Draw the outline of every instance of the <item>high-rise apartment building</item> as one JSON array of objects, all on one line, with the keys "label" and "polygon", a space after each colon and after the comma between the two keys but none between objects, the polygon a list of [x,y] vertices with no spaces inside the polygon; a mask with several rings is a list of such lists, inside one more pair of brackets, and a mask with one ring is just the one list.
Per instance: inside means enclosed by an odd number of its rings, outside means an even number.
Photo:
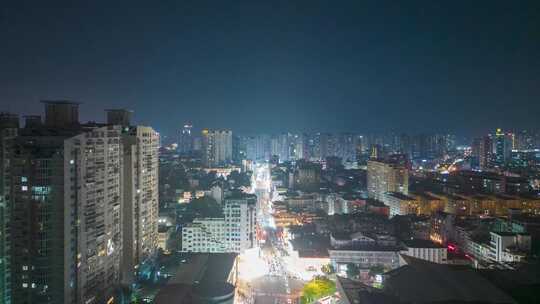
[{"label": "high-rise apartment building", "polygon": [[107,109],[106,112],[107,124],[112,125],[129,126],[130,124],[131,118],[133,114],[133,111],[128,110],[124,109]]},{"label": "high-rise apartment building", "polygon": [[123,227],[122,244],[122,284],[127,285],[133,283],[136,268],[154,256],[157,250],[158,234],[158,213],[159,209],[158,194],[158,166],[159,158],[158,154],[160,137],[158,133],[150,127],[144,126],[131,126],[130,118],[133,112],[123,109],[107,110],[107,124],[118,126],[123,130],[121,135],[122,153],[122,190],[123,194],[122,213],[122,223]]},{"label": "high-rise apartment building", "polygon": [[522,131],[516,134],[515,135],[515,149],[520,150],[530,150],[538,148],[535,141],[535,133],[526,130],[522,130]]},{"label": "high-rise apartment building", "polygon": [[18,115],[7,113],[0,113],[0,304],[7,304],[11,303],[10,281],[11,275],[10,234],[9,226],[10,220],[10,205],[7,199],[10,185],[9,170],[9,155],[10,151],[9,147],[12,139],[17,136],[19,125],[19,119]]},{"label": "high-rise apartment building", "polygon": [[124,284],[132,283],[135,268],[154,256],[157,250],[158,232],[158,214],[159,210],[158,193],[158,173],[159,159],[158,155],[159,143],[159,135],[152,127],[140,126],[125,127],[122,135],[123,155],[123,180],[122,184],[124,197],[123,204],[123,253],[122,270],[123,276],[122,280]]},{"label": "high-rise apartment building", "polygon": [[228,130],[210,130],[206,129],[202,131],[202,155],[203,165],[207,167],[211,167],[222,166],[229,164],[232,160],[232,131]]},{"label": "high-rise apartment building", "polygon": [[393,192],[401,193],[406,195],[408,194],[409,174],[408,168],[403,164],[399,162],[383,160],[371,160],[367,162],[367,188],[369,197],[382,201],[384,193]]},{"label": "high-rise apartment building", "polygon": [[10,153],[10,202],[12,209],[10,226],[11,236],[12,272],[12,303],[105,303],[112,298],[120,280],[120,267],[122,247],[121,205],[122,201],[121,181],[122,153],[120,126],[79,125],[77,104],[63,101],[57,103],[50,101],[46,103],[46,128],[24,128],[14,140]]},{"label": "high-rise apartment building", "polygon": [[492,154],[493,156],[492,147],[492,140],[488,135],[483,137],[477,138],[473,141],[472,148],[472,154],[478,164],[479,169],[485,170],[491,166]]},{"label": "high-rise apartment building", "polygon": [[511,133],[504,133],[501,129],[497,129],[495,135],[493,143],[494,165],[499,166],[504,166],[509,160],[511,156],[511,152],[513,148],[514,142],[514,135]]},{"label": "high-rise apartment building", "polygon": [[194,141],[193,143],[192,129],[193,127],[190,123],[186,123],[181,130],[179,135],[178,142],[178,151],[181,153],[185,154],[193,152],[193,147]]},{"label": "high-rise apartment building", "polygon": [[322,169],[319,164],[306,161],[300,160],[296,162],[296,167],[294,171],[294,188],[304,190],[314,190],[319,189],[320,184],[321,180],[321,173]]},{"label": "high-rise apartment building", "polygon": [[279,159],[280,162],[286,162],[290,160],[290,134],[284,133],[272,137],[271,140],[270,149],[270,153],[272,156],[277,155]]},{"label": "high-rise apartment building", "polygon": [[79,126],[79,103],[63,100],[58,100],[50,101],[42,101],[45,106],[45,126],[52,128],[71,128]]},{"label": "high-rise apartment building", "polygon": [[356,138],[353,134],[349,133],[342,133],[337,136],[336,156],[342,159],[343,162],[352,162],[356,161]]},{"label": "high-rise apartment building", "polygon": [[293,138],[293,146],[294,144],[293,151],[293,156],[295,160],[307,159],[306,158],[306,139],[304,135],[302,134],[295,134]]},{"label": "high-rise apartment building", "polygon": [[2,233],[2,263],[5,251],[12,257],[2,264],[2,287],[4,303],[81,303],[92,304],[112,302],[122,283],[132,283],[134,268],[156,252],[158,237],[158,158],[159,136],[151,127],[129,126],[131,111],[119,109],[107,111],[107,124],[81,124],[78,120],[78,103],[46,101],[45,125],[38,116],[27,117],[25,129],[5,128],[0,114],[1,139],[10,139],[0,141],[2,206],[9,206],[9,222],[2,221],[9,234]]}]

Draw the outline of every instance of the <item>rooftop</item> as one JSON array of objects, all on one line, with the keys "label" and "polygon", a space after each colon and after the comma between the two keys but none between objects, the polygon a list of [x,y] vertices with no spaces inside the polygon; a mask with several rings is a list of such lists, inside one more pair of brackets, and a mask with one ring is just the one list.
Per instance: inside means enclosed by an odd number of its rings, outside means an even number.
[{"label": "rooftop", "polygon": [[341,288],[338,288],[341,297],[345,297],[348,302],[353,304],[357,303],[376,304],[396,304],[401,302],[395,297],[385,294],[379,289],[374,288],[366,285],[360,282],[349,279],[343,277],[337,276],[337,285]]},{"label": "rooftop", "polygon": [[403,302],[420,303],[464,302],[477,303],[517,303],[514,299],[498,288],[482,276],[478,271],[466,266],[453,266],[433,263],[406,256],[402,256],[407,265],[398,268],[384,274],[384,286],[383,290],[387,293],[400,298]]},{"label": "rooftop", "polygon": [[351,244],[351,245],[338,248],[334,248],[328,250],[331,251],[363,251],[384,252],[398,252],[404,249],[398,246],[389,246],[374,244]]},{"label": "rooftop", "polygon": [[440,245],[429,240],[419,239],[413,239],[411,240],[406,240],[402,242],[408,247],[411,248],[444,248],[444,247]]},{"label": "rooftop", "polygon": [[246,193],[242,191],[238,190],[234,191],[231,191],[230,194],[224,199],[257,199],[257,196],[254,194]]},{"label": "rooftop", "polygon": [[397,198],[403,200],[410,200],[412,201],[416,199],[412,197],[399,192],[391,192],[386,194]]},{"label": "rooftop", "polygon": [[189,263],[184,264],[180,267],[175,275],[169,280],[167,284],[194,284],[195,281],[203,282],[208,281],[226,282],[229,275],[234,266],[236,260],[237,254],[233,253],[198,253],[190,255]]},{"label": "rooftop", "polygon": [[45,104],[50,104],[67,105],[79,105],[82,103],[68,100],[42,100],[41,102]]}]

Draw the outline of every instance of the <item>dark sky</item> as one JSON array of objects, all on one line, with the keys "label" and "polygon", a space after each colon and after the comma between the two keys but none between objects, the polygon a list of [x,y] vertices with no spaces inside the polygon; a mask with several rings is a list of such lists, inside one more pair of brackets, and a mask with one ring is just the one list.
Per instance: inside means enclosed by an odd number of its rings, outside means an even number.
[{"label": "dark sky", "polygon": [[238,132],[272,132],[288,130],[356,131],[367,132],[394,130],[415,132],[450,131],[459,133],[478,132],[499,126],[507,128],[538,128],[540,118],[540,1],[269,1],[178,1],[3,1],[0,10],[0,109],[25,114],[41,113],[40,99],[72,99],[82,102],[82,118],[103,121],[103,108],[126,107],[135,111],[136,121],[152,125],[164,133],[177,129],[186,121],[192,121],[195,127],[230,128]]}]

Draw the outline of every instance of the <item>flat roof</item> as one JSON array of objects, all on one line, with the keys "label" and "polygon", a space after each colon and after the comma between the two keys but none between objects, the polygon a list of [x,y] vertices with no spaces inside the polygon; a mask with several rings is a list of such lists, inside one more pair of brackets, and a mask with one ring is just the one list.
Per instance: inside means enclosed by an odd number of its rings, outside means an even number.
[{"label": "flat roof", "polygon": [[444,248],[444,246],[442,246],[429,240],[421,239],[413,239],[411,240],[406,240],[402,242],[408,247],[415,248]]},{"label": "flat roof", "polygon": [[82,103],[69,100],[41,100],[41,103],[48,104],[53,104],[74,105],[79,105]]},{"label": "flat roof", "polygon": [[340,276],[336,276],[338,286],[338,290],[341,296],[346,298],[347,302],[354,304],[358,303],[377,304],[394,304],[401,303],[398,298],[392,296],[384,293],[382,290],[368,286],[358,281],[356,281]]},{"label": "flat roof", "polygon": [[190,255],[189,263],[182,264],[178,269],[177,273],[167,282],[168,285],[175,284],[192,284],[196,281],[202,282],[207,281],[219,281],[226,282],[231,270],[234,266],[237,255],[236,253],[195,253]]},{"label": "flat roof", "polygon": [[399,192],[389,192],[387,194],[403,200],[417,200],[414,198]]},{"label": "flat roof", "polygon": [[340,247],[341,248],[332,248],[328,250],[331,251],[369,251],[390,252],[398,252],[404,249],[398,246],[387,246],[375,244],[352,244],[352,245]]},{"label": "flat roof", "polygon": [[403,255],[402,256],[407,264],[384,274],[384,290],[406,302],[417,303],[468,302],[473,303],[516,303],[516,301],[481,275],[480,272],[467,266],[456,266],[432,263]]}]

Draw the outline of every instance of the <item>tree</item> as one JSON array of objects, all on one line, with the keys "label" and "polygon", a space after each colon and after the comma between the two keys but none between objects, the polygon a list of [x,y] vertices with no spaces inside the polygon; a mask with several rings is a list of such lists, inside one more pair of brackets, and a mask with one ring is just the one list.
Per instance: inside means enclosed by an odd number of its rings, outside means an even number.
[{"label": "tree", "polygon": [[301,304],[307,304],[312,303],[321,298],[326,296],[331,295],[336,291],[336,287],[335,283],[327,278],[318,276],[320,277],[316,277],[305,285],[302,291]]},{"label": "tree", "polygon": [[232,171],[227,178],[228,180],[233,181],[235,187],[249,187],[251,184],[251,176],[247,173],[241,173],[236,171]]},{"label": "tree", "polygon": [[346,272],[348,277],[350,278],[354,278],[358,276],[360,272],[358,267],[356,264],[350,263],[348,264],[347,265],[347,270]]},{"label": "tree", "polygon": [[326,264],[322,266],[321,269],[322,272],[327,275],[335,273],[335,270],[332,264]]},{"label": "tree", "polygon": [[375,265],[371,267],[370,267],[369,271],[369,275],[372,276],[373,276],[384,273],[385,271],[385,270],[384,266],[379,264],[380,265]]},{"label": "tree", "polygon": [[189,219],[189,218],[193,219],[199,217],[223,217],[223,211],[220,205],[212,197],[206,196],[202,196],[204,197],[194,199],[189,203],[187,204],[185,213],[185,217]]}]

